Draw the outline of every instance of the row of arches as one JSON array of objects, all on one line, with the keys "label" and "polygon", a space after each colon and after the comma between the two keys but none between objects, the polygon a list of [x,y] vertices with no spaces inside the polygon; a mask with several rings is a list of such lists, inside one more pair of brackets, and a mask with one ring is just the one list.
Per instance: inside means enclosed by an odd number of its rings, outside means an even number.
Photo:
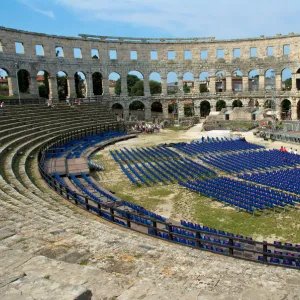
[{"label": "row of arches", "polygon": [[[113,95],[120,95],[123,88],[127,87],[127,94],[130,96],[145,96],[145,89],[149,89],[149,93],[153,95],[162,93],[175,94],[179,91],[185,93],[204,93],[213,90],[219,92],[230,91],[237,92],[245,90],[256,91],[263,89],[267,90],[271,89],[275,72],[274,69],[268,69],[263,75],[259,75],[258,70],[252,70],[247,74],[243,74],[241,70],[235,70],[229,78],[225,71],[219,71],[214,74],[207,72],[201,72],[196,82],[193,73],[189,72],[184,73],[181,81],[176,72],[169,72],[164,83],[161,76],[158,72],[152,72],[147,80],[149,80],[149,87],[144,82],[144,77],[141,72],[133,70],[127,74],[126,84],[122,83],[120,74],[113,72],[109,74],[106,93]],[[87,75],[83,71],[79,71],[70,76],[65,71],[60,71],[56,74],[57,80],[59,97],[63,98],[70,94],[70,80],[74,80],[76,93],[74,96],[83,97],[94,95],[102,95],[104,91],[103,75],[99,72],[95,72]],[[39,91],[41,95],[46,96],[50,94],[49,77],[48,71],[40,71],[36,74],[39,87]],[[18,71],[18,77],[21,93],[30,93],[31,78],[30,74],[27,70],[23,69]],[[281,90],[292,90],[292,74],[291,69],[287,68],[281,71]],[[9,79],[10,75],[4,68],[0,69],[0,77],[3,79]],[[300,68],[296,75],[296,89],[300,91]],[[0,91],[9,89],[9,81],[6,87],[2,80]],[[89,91],[87,86],[91,86]],[[263,81],[259,79],[263,77]]]}]

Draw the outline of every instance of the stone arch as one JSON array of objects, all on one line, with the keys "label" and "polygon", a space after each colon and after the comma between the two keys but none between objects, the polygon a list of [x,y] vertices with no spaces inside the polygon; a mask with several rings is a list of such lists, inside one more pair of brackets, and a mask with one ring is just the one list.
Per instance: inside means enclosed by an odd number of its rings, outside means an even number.
[{"label": "stone arch", "polygon": [[297,120],[300,120],[300,99],[297,103]]},{"label": "stone arch", "polygon": [[117,116],[123,119],[124,115],[122,114],[124,114],[124,110],[123,106],[119,103],[114,103],[111,108],[112,113]]},{"label": "stone arch", "polygon": [[300,90],[300,67],[297,71],[295,77],[296,75],[296,89],[299,90]]},{"label": "stone arch", "polygon": [[233,92],[239,92],[243,91],[243,74],[241,70],[234,70],[236,71],[232,72],[232,88]]},{"label": "stone arch", "polygon": [[134,70],[131,71],[127,73],[127,83],[128,95],[131,96],[144,96],[144,77],[142,73],[138,71]]},{"label": "stone arch", "polygon": [[281,75],[281,87],[283,91],[290,91],[292,88],[292,73],[291,69],[287,68],[286,68],[282,70]]},{"label": "stone arch", "polygon": [[216,86],[215,88],[216,92],[225,92],[226,90],[226,76],[225,71],[217,71],[215,75],[216,77]]},{"label": "stone arch", "polygon": [[69,97],[69,90],[70,92],[69,83],[68,75],[67,73],[63,71],[59,71],[56,76],[57,78],[57,83],[58,97],[60,100],[64,100]]},{"label": "stone arch", "polygon": [[38,86],[39,96],[43,98],[49,98],[50,92],[50,83],[49,85],[50,76],[49,72],[48,72],[44,70],[43,71],[39,71],[37,74],[37,80]]},{"label": "stone arch", "polygon": [[129,105],[129,115],[132,119],[137,120],[145,120],[145,107],[144,103],[138,100],[133,100]]},{"label": "stone arch", "polygon": [[206,71],[202,72],[201,72],[199,76],[199,89],[200,93],[204,93],[209,92],[209,73]]},{"label": "stone arch", "polygon": [[265,76],[265,90],[271,90],[272,88],[273,83],[276,87],[276,76],[275,78],[273,77],[277,75],[276,74],[274,69],[268,69],[267,71],[266,69]]},{"label": "stone arch", "polygon": [[29,72],[25,69],[21,69],[17,72],[17,76],[19,88],[20,93],[29,94],[30,92],[30,87],[31,77]]},{"label": "stone arch", "polygon": [[157,72],[152,72],[149,76],[149,82],[150,94],[152,95],[157,94],[161,94],[162,92],[162,84],[161,75]]},{"label": "stone arch", "polygon": [[194,102],[191,100],[185,100],[184,103],[184,115],[185,117],[189,117],[194,116]]},{"label": "stone arch", "polygon": [[151,104],[151,118],[161,118],[162,120],[163,116],[163,107],[161,102],[157,101],[156,101]]},{"label": "stone arch", "polygon": [[280,116],[282,120],[291,120],[291,101],[289,99],[285,99],[281,101],[280,106],[281,111]]},{"label": "stone arch", "polygon": [[249,91],[258,91],[259,89],[259,72],[256,70],[251,70],[248,74],[248,85]]},{"label": "stone arch", "polygon": [[206,117],[210,114],[211,108],[210,102],[206,100],[202,100],[204,101],[201,101],[200,106],[200,117]]},{"label": "stone arch", "polygon": [[167,75],[167,94],[176,94],[178,91],[178,78],[177,73],[173,72],[169,72]]},{"label": "stone arch", "polygon": [[193,73],[189,72],[185,72],[187,73],[184,73],[183,78],[183,92],[186,93],[191,93],[193,91],[194,87],[194,77]]},{"label": "stone arch", "polygon": [[95,72],[92,74],[93,90],[93,94],[97,96],[103,94],[103,77],[101,73],[99,72]]},{"label": "stone arch", "polygon": [[109,81],[109,94],[112,95],[118,95],[118,97],[121,93],[121,77],[119,73],[115,72],[111,72],[108,77]]},{"label": "stone arch", "polygon": [[216,103],[216,111],[221,111],[222,109],[227,107],[226,102],[223,100],[218,100]]},{"label": "stone arch", "polygon": [[3,68],[0,68],[0,95],[4,96],[8,96],[8,95],[12,94],[12,91],[10,91],[11,84],[9,74],[7,70]]},{"label": "stone arch", "polygon": [[76,97],[79,98],[85,98],[87,95],[87,86],[86,77],[84,73],[80,71],[74,74],[75,87]]},{"label": "stone arch", "polygon": [[232,102],[232,106],[233,108],[238,107],[243,107],[243,105],[242,101],[237,99],[238,100],[235,100]]}]

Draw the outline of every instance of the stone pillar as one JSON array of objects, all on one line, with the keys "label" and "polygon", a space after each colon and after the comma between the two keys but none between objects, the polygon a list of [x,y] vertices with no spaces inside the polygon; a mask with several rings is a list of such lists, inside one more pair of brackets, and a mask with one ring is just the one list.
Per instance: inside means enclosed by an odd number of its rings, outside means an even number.
[{"label": "stone pillar", "polygon": [[109,82],[108,78],[104,78],[103,76],[102,81],[103,91],[103,95],[109,95]]},{"label": "stone pillar", "polygon": [[265,91],[265,76],[263,75],[259,75],[259,91]]},{"label": "stone pillar", "polygon": [[212,93],[216,93],[216,82],[215,77],[211,77],[210,79],[209,86],[209,92]]},{"label": "stone pillar", "polygon": [[248,90],[249,92],[249,87],[248,82],[249,78],[245,76],[243,76],[242,79],[243,87],[243,91],[247,92]]},{"label": "stone pillar", "polygon": [[129,109],[128,108],[124,108],[123,113],[123,118],[124,120],[128,120],[129,118]]},{"label": "stone pillar", "polygon": [[30,81],[30,88],[29,86],[30,91],[30,95],[39,96],[39,91],[38,87],[37,78],[36,76],[31,76]]},{"label": "stone pillar", "polygon": [[211,107],[210,111],[212,112],[216,112],[216,102],[213,106],[212,104]]},{"label": "stone pillar", "polygon": [[281,91],[282,89],[282,78],[281,74],[277,74],[276,77],[276,89],[277,91]]},{"label": "stone pillar", "polygon": [[178,89],[177,93],[182,94],[183,94],[183,77],[182,76],[178,76]]},{"label": "stone pillar", "polygon": [[297,103],[296,105],[292,104],[291,109],[291,119],[293,120],[297,120],[297,116],[298,118],[297,113]]},{"label": "stone pillar", "polygon": [[195,78],[194,81],[194,89],[193,93],[195,94],[199,94],[200,92],[200,85],[199,78]]},{"label": "stone pillar", "polygon": [[161,94],[163,95],[167,95],[167,78],[165,77],[161,77],[162,92]]},{"label": "stone pillar", "polygon": [[148,76],[144,76],[144,96],[150,96],[150,91],[149,78]]},{"label": "stone pillar", "polygon": [[292,75],[292,86],[291,91],[296,92],[297,91],[297,87],[296,83],[297,75],[298,74],[294,73]]},{"label": "stone pillar", "polygon": [[145,107],[145,120],[148,121],[146,122],[151,121],[151,108],[149,107]]},{"label": "stone pillar", "polygon": [[8,78],[9,95],[10,96],[18,96],[18,88],[17,77],[13,76]]},{"label": "stone pillar", "polygon": [[165,101],[162,103],[163,115],[164,119],[165,119],[169,118],[168,107],[168,103],[169,102]]},{"label": "stone pillar", "polygon": [[195,116],[200,116],[200,100],[195,100],[194,103],[194,112]]},{"label": "stone pillar", "polygon": [[125,96],[124,97],[128,96],[127,85],[127,76],[122,76],[121,79],[121,96]]},{"label": "stone pillar", "polygon": [[49,81],[49,97],[50,99],[54,98],[54,99],[58,98],[57,80],[57,78],[55,77],[50,77],[48,83]]},{"label": "stone pillar", "polygon": [[178,106],[178,115],[179,119],[184,117],[184,101],[180,101],[180,100],[177,102]]},{"label": "stone pillar", "polygon": [[232,92],[232,77],[231,76],[227,76],[226,79],[226,91],[231,92]]},{"label": "stone pillar", "polygon": [[77,96],[75,86],[75,79],[71,77],[72,78],[68,78],[67,80],[68,88],[68,98],[76,98]]}]

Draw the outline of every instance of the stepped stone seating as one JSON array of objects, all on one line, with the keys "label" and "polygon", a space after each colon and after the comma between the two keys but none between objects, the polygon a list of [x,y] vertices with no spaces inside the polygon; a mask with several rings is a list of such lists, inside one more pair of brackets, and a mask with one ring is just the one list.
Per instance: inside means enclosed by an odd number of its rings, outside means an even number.
[{"label": "stepped stone seating", "polygon": [[[100,104],[95,103],[72,108],[64,104],[55,110],[39,105],[5,106],[5,116],[0,116],[0,280],[0,298],[5,300],[20,299],[94,299],[197,299],[198,295],[204,299],[225,299],[224,295],[231,295],[230,299],[297,299],[300,292],[300,280],[297,271],[258,265],[244,261],[240,261],[170,244],[123,229],[92,216],[67,202],[48,187],[39,174],[36,155],[39,147],[53,137],[77,128],[81,129],[97,124],[115,124],[115,120]],[[264,280],[264,287],[257,286],[257,280]]]}]

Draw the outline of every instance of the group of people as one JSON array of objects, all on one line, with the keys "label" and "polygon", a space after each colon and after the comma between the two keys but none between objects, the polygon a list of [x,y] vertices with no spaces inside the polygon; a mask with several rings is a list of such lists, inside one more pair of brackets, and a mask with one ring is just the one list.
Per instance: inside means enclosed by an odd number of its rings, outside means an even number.
[{"label": "group of people", "polygon": [[285,153],[289,152],[288,153],[294,154],[298,154],[297,151],[297,149],[293,150],[291,147],[288,151],[286,148],[286,147],[281,146],[280,151]]},{"label": "group of people", "polygon": [[163,128],[159,125],[155,124],[137,124],[131,128],[134,129],[132,130],[146,133],[159,133],[161,128]]},{"label": "group of people", "polygon": [[[52,99],[48,99],[47,102],[47,107],[51,108],[55,108],[56,106],[53,101]],[[67,98],[66,100],[66,104],[72,107],[73,102],[69,100],[71,99]],[[74,103],[75,105],[79,105],[81,104],[81,100],[79,99],[75,99]]]}]

